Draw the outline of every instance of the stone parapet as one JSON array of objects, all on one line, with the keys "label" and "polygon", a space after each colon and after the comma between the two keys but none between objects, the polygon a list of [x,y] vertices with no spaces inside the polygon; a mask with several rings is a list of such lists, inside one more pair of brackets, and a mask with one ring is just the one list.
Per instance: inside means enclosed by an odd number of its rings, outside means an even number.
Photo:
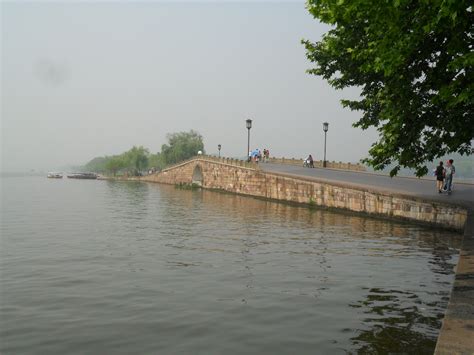
[{"label": "stone parapet", "polygon": [[[345,170],[358,171],[366,171],[366,167],[359,163],[354,163],[346,162],[348,163],[331,161],[326,161],[326,168],[333,169]],[[302,166],[305,159],[299,158],[286,158],[282,157],[282,158],[271,157],[269,160],[270,163],[276,163],[281,164]],[[323,160],[314,160],[313,164],[316,167],[323,167]]]},{"label": "stone parapet", "polygon": [[210,162],[219,163],[225,165],[231,165],[233,166],[254,169],[258,169],[258,164],[255,163],[233,158],[219,157],[204,155],[199,155],[201,156],[196,156],[180,162],[169,166],[163,169],[161,172],[169,171],[185,165],[195,160],[199,160],[205,162]]}]

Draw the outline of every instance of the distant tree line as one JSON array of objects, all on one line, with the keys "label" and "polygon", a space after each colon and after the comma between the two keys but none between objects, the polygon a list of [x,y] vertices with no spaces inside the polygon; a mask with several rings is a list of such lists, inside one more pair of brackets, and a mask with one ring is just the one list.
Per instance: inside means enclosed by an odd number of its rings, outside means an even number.
[{"label": "distant tree line", "polygon": [[203,137],[197,132],[192,130],[188,132],[180,132],[168,134],[167,137],[168,143],[162,145],[161,152],[154,153],[150,153],[149,149],[142,146],[134,146],[129,150],[118,155],[97,157],[88,162],[82,169],[88,171],[116,176],[118,174],[139,175],[143,172],[153,168],[159,170],[171,164],[174,164],[197,155],[198,151],[204,151]]}]

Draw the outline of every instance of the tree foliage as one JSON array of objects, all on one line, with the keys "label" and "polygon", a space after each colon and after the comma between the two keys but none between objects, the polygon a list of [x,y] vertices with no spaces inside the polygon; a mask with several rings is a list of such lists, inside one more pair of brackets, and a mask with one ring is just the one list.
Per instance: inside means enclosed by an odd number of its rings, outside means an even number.
[{"label": "tree foliage", "polygon": [[161,151],[162,159],[166,165],[173,164],[178,162],[192,157],[197,155],[198,151],[202,151],[204,154],[204,148],[203,137],[197,132],[193,130],[187,132],[182,132],[167,134],[168,144],[162,145]]},{"label": "tree foliage", "polygon": [[160,169],[164,167],[164,164],[162,160],[160,152],[155,154],[150,154],[148,158],[148,167],[151,168],[160,168]]},{"label": "tree foliage", "polygon": [[126,172],[131,175],[135,175],[144,170],[148,169],[149,165],[148,163],[150,154],[148,150],[141,146],[138,147],[134,146],[129,150],[121,154],[117,155],[101,157],[97,157],[93,159],[84,166],[84,170],[99,173],[110,173],[115,176],[119,171]]},{"label": "tree foliage", "polygon": [[168,165],[173,164],[197,155],[198,151],[204,152],[203,138],[198,132],[191,130],[192,131],[167,134],[168,144],[162,145],[162,151],[155,154],[151,154],[148,149],[141,146],[134,146],[129,150],[121,154],[112,156],[98,157],[94,158],[84,166],[84,170],[115,175],[120,172],[125,172],[131,175],[137,175],[146,170],[152,168],[162,169]]},{"label": "tree foliage", "polygon": [[418,177],[427,173],[425,163],[452,152],[470,155],[474,130],[473,101],[474,79],[473,75],[474,57],[473,39],[474,33],[472,2],[467,0],[308,0],[308,9],[312,15],[332,27],[319,42],[304,41],[308,59],[315,63],[315,67],[307,72],[324,77],[336,90],[353,86],[361,89],[360,100],[342,100],[343,106],[362,112],[362,116],[353,126],[363,128],[376,127],[379,132],[379,140],[373,144],[365,161],[378,170],[394,162],[395,166],[389,174],[395,175],[401,167],[414,168]]},{"label": "tree foliage", "polygon": [[113,174],[113,176],[116,176],[117,172],[127,167],[127,163],[123,156],[119,155],[115,155],[117,156],[107,157],[106,160],[104,170],[105,172],[109,172]]},{"label": "tree foliage", "polygon": [[137,175],[139,172],[144,170],[148,168],[148,157],[150,153],[147,149],[142,146],[137,147],[133,146],[130,150],[124,153],[124,158],[126,162],[127,167],[131,170],[133,175]]}]

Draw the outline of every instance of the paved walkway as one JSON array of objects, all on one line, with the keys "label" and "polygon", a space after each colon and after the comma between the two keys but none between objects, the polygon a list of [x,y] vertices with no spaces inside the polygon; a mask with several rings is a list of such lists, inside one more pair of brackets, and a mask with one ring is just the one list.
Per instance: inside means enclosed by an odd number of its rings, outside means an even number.
[{"label": "paved walkway", "polygon": [[264,171],[285,174],[285,175],[298,176],[326,182],[331,182],[346,183],[352,185],[384,191],[420,197],[429,200],[452,203],[474,209],[474,184],[457,183],[455,177],[453,192],[449,195],[445,193],[439,194],[436,189],[435,180],[428,178],[419,179],[408,177],[398,177],[390,178],[389,176],[370,173],[320,168],[306,168],[297,166],[271,163],[261,163],[260,168]]}]

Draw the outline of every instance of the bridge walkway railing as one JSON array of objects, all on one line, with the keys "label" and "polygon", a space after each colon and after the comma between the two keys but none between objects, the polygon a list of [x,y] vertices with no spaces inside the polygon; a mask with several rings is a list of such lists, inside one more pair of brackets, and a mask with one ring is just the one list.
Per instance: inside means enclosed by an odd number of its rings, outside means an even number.
[{"label": "bridge walkway railing", "polygon": [[171,170],[189,163],[192,161],[197,160],[212,162],[218,163],[240,167],[249,169],[260,170],[258,164],[253,162],[248,162],[244,160],[234,158],[218,157],[206,155],[197,155],[183,161],[168,166],[159,172],[163,172]]}]

